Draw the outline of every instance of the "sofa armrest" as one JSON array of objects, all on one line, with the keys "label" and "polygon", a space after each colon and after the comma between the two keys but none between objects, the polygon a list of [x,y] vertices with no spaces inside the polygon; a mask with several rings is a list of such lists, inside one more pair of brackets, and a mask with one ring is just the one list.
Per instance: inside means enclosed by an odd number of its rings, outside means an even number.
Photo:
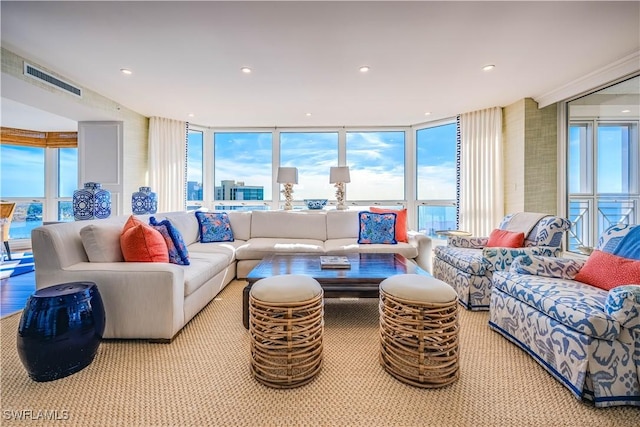
[{"label": "sofa armrest", "polygon": [[447,240],[448,246],[458,247],[462,248],[481,249],[485,247],[488,242],[489,237],[479,237],[457,236],[449,236]]},{"label": "sofa armrest", "polygon": [[432,251],[432,239],[422,233],[412,230],[408,230],[408,242],[418,248],[418,254],[415,260],[419,267],[431,273],[432,271],[431,265]]},{"label": "sofa armrest", "polygon": [[570,280],[573,280],[586,261],[584,260],[532,255],[523,255],[515,258],[511,264],[510,271],[515,273]]},{"label": "sofa armrest", "polygon": [[184,267],[168,263],[150,263],[128,262],[102,263],[80,262],[63,269],[43,271],[36,270],[37,289],[61,283],[77,281],[91,281],[97,285],[105,307],[106,319],[104,338],[125,338],[170,340],[180,330],[184,323]]},{"label": "sofa armrest", "polygon": [[533,247],[513,248],[495,247],[483,248],[483,262],[488,270],[495,271],[501,271],[508,270],[515,258],[519,256],[526,255],[530,256],[535,255],[552,257],[557,255],[560,248],[541,246],[531,246]]},{"label": "sofa armrest", "polygon": [[615,287],[609,291],[605,305],[605,312],[619,322],[623,327],[628,329],[636,336],[640,336],[640,284],[636,285],[634,284]]}]

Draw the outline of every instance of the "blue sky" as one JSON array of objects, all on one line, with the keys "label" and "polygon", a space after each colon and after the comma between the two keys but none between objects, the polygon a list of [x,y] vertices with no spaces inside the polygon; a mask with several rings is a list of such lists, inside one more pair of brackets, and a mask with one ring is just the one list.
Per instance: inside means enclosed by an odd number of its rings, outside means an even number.
[{"label": "blue sky", "polygon": [[[347,200],[400,200],[406,198],[403,193],[404,159],[404,132],[399,131],[347,132],[347,163],[350,167],[351,181],[347,186]],[[281,165],[299,168],[299,184],[294,187],[294,198],[298,200],[306,198],[334,198],[335,188],[329,181],[329,167],[338,165],[338,132],[281,132]],[[272,137],[270,132],[223,132],[215,134],[215,182],[218,186],[223,179],[242,181],[247,185],[264,186],[266,201],[272,198],[271,180],[272,176]],[[455,199],[455,123],[417,131],[417,167],[416,171],[418,199]],[[1,194],[2,198],[23,197],[44,197],[44,149],[3,145],[0,149],[1,170],[0,174]],[[599,128],[598,151],[600,190],[610,192],[627,191],[621,186],[623,172],[613,173],[621,170],[621,159],[629,138],[628,132],[618,126],[603,126]],[[68,198],[77,187],[77,150],[64,148],[60,152],[61,172],[61,195]],[[191,132],[190,137],[188,180],[202,182],[202,132]],[[579,145],[579,131],[573,127],[570,134],[570,189],[576,189],[580,173],[575,153]]]},{"label": "blue sky", "polygon": [[[405,133],[401,131],[376,131],[372,132],[347,132],[347,150],[346,161],[350,168],[351,181],[347,186],[347,200],[404,200]],[[329,183],[329,167],[338,165],[338,132],[281,132],[280,137],[280,165],[298,167],[299,182],[294,188],[294,198],[298,200],[306,198],[335,198],[335,187]],[[265,199],[270,200],[272,196],[270,185],[272,177],[272,148],[271,133],[224,132],[215,134],[215,183],[219,186],[221,180],[241,181],[250,186],[263,186],[265,190]],[[455,197],[455,124],[435,127],[418,134],[418,155],[421,162],[417,172],[420,193],[438,199],[450,199]],[[202,166],[199,160],[202,155],[201,132],[190,136],[189,171],[188,180],[202,182]]]},{"label": "blue sky", "polygon": [[[628,127],[615,125],[600,125],[598,129],[597,141],[598,193],[621,193],[629,191],[628,185],[630,173],[630,148]],[[569,189],[571,193],[592,193],[588,179],[582,186],[581,177],[586,173],[586,169],[591,162],[590,156],[581,159],[580,152],[590,152],[589,148],[585,150],[582,146],[587,144],[587,135],[589,127],[585,123],[571,126],[569,132]]]},{"label": "blue sky", "polygon": [[[351,181],[347,186],[347,200],[401,200],[405,198],[403,183],[404,176],[405,134],[401,131],[378,131],[374,132],[347,132],[347,163],[350,167]],[[280,132],[281,165],[298,167],[299,173],[299,182],[294,188],[294,197],[298,200],[306,198],[334,198],[335,188],[329,181],[329,168],[338,165],[338,132],[333,132]],[[270,132],[221,132],[215,134],[215,181],[218,186],[221,180],[243,181],[247,185],[264,186],[266,201],[272,198],[271,180],[272,176],[272,136]],[[418,132],[418,170],[419,194],[425,198],[455,198],[455,125],[446,125]],[[44,149],[3,145],[0,153],[2,157],[1,185],[3,197],[44,197]],[[63,148],[60,152],[61,172],[61,195],[69,198],[77,187],[77,151]],[[202,164],[203,148],[202,133],[195,131],[189,133],[188,181],[202,182],[203,169]]]},{"label": "blue sky", "polygon": [[[42,198],[45,194],[45,149],[34,147],[20,147],[8,145],[0,145],[0,159],[1,169],[0,176],[1,188],[0,192],[3,198],[22,197],[33,197]],[[78,186],[77,167],[77,149],[67,149],[59,149],[60,175],[60,197],[71,197]]]}]

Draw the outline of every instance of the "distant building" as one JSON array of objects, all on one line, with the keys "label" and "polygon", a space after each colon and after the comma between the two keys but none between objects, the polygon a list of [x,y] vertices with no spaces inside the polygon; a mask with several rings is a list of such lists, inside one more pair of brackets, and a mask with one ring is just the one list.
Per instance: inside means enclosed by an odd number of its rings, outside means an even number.
[{"label": "distant building", "polygon": [[238,182],[231,180],[221,180],[221,186],[217,186],[215,189],[215,200],[264,200],[264,190],[263,186],[245,186],[244,182]]},{"label": "distant building", "polygon": [[187,200],[203,200],[203,195],[202,184],[194,181],[188,181],[187,184]]}]

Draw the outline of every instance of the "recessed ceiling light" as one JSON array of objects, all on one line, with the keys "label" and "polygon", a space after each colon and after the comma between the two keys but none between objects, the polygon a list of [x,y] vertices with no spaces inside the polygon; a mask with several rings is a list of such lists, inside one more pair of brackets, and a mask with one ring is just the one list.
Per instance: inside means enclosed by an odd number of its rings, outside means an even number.
[{"label": "recessed ceiling light", "polygon": [[623,110],[620,112],[625,113],[629,113],[632,111],[628,109],[624,109],[626,110]]},{"label": "recessed ceiling light", "polygon": [[196,114],[190,113],[189,112],[188,117],[192,118],[196,116],[194,115]]},{"label": "recessed ceiling light", "polygon": [[425,112],[424,115],[427,116],[431,115],[433,113],[429,112]]},{"label": "recessed ceiling light", "polygon": [[494,69],[495,67],[496,66],[492,64],[488,64],[488,65],[483,66],[482,70],[485,71],[489,71]]},{"label": "recessed ceiling light", "polygon": [[370,67],[365,65],[363,67],[362,65],[359,69],[360,72],[365,73],[369,71],[370,69]]},{"label": "recessed ceiling light", "polygon": [[246,74],[250,74],[252,71],[252,69],[248,67],[243,67],[242,66],[241,71]]},{"label": "recessed ceiling light", "polygon": [[120,68],[121,73],[125,74],[126,75],[131,75],[132,73],[132,71],[131,70],[126,68],[122,68],[121,70]]},{"label": "recessed ceiling light", "polygon": [[306,115],[308,117],[312,116],[312,113],[308,112],[304,115]]}]

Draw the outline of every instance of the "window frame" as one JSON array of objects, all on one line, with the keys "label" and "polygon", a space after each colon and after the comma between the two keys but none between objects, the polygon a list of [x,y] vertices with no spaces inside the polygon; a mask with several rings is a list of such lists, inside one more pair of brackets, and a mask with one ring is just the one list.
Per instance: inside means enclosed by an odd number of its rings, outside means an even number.
[{"label": "window frame", "polygon": [[[59,206],[60,202],[67,202],[71,203],[73,199],[72,195],[67,197],[61,197],[59,192],[60,164],[59,157],[61,148],[73,148],[78,150],[78,147],[65,147],[44,147],[44,197],[38,197],[29,196],[21,197],[2,197],[2,201],[14,202],[18,204],[42,204],[42,223],[61,221]],[[30,238],[11,238],[10,242],[12,249],[19,250],[25,250],[31,248],[31,243]],[[79,188],[80,183],[77,177],[76,188]],[[6,145],[15,145],[8,142]]]},{"label": "window frame", "polygon": [[[631,223],[640,224],[640,178],[638,170],[640,166],[640,117],[621,118],[620,116],[610,117],[605,115],[579,116],[572,118],[569,111],[572,102],[628,80],[640,77],[639,73],[635,72],[563,101],[558,109],[559,136],[558,151],[558,212],[563,212],[566,218],[572,219],[572,202],[579,202],[586,206],[586,212],[582,219],[586,218],[586,223],[579,223],[582,240],[579,239],[574,231],[575,223],[565,236],[564,241],[565,252],[569,255],[583,255],[580,246],[595,247],[599,238],[599,199],[606,202],[611,197],[613,202],[618,195],[618,202],[632,202],[634,213]],[[632,188],[626,193],[625,200],[619,200],[620,193],[605,193],[599,194],[597,190],[597,175],[598,125],[625,124],[633,124],[629,136],[631,147],[630,161],[636,163],[630,167],[630,172],[634,174],[630,179],[630,184]],[[590,187],[587,192],[571,193],[569,184],[570,180],[570,158],[569,154],[570,130],[571,124],[592,123],[591,129],[587,133],[591,140],[586,143],[590,148],[590,152],[585,163],[590,170],[586,172]],[[571,241],[572,237],[584,244],[577,247],[572,249]]]},{"label": "window frame", "polygon": [[[436,206],[457,207],[458,203],[456,199],[438,200],[433,199],[417,200],[416,175],[417,158],[416,153],[416,138],[418,130],[452,124],[457,125],[456,116],[445,119],[408,126],[369,126],[285,127],[207,127],[189,123],[189,130],[203,131],[203,207],[211,209],[240,209],[244,210],[263,209],[277,210],[283,208],[284,202],[280,196],[281,185],[277,183],[277,170],[280,165],[280,133],[301,133],[338,132],[338,166],[347,166],[346,161],[347,152],[346,139],[347,133],[392,132],[404,132],[404,145],[404,198],[396,200],[350,200],[347,192],[347,204],[350,209],[366,209],[370,206],[376,206],[400,208],[407,208],[407,216],[408,226],[412,229],[417,229],[417,211],[419,206]],[[271,178],[272,192],[272,200],[248,200],[240,202],[231,200],[215,200],[215,162],[214,149],[216,133],[271,133],[272,151],[272,174]],[[294,199],[294,209],[306,209],[303,199]],[[335,206],[336,202],[333,189],[328,206]]]},{"label": "window frame", "polygon": [[[441,207],[452,207],[456,209],[456,228],[458,227],[459,207],[459,201],[457,197],[453,199],[418,199],[418,158],[417,154],[418,144],[418,132],[425,129],[434,128],[452,124],[457,126],[457,118],[454,117],[421,124],[413,127],[412,165],[411,184],[412,198],[415,202],[411,211],[414,216],[412,224],[415,230],[419,231],[419,208],[432,206]],[[428,235],[436,245],[442,245],[446,244],[446,237],[436,234]],[[459,150],[459,142],[456,137],[456,164],[460,164],[458,156]],[[459,185],[459,177],[456,177],[456,189]]]}]

